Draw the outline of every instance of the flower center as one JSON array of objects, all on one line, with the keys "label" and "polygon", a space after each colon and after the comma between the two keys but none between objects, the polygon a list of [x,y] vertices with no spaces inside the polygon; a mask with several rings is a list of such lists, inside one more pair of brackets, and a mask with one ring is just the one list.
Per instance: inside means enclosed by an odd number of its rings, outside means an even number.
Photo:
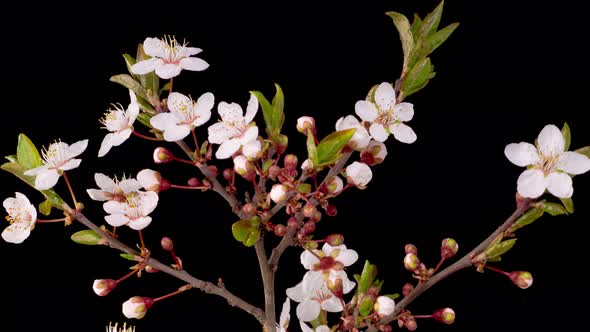
[{"label": "flower center", "polygon": [[541,161],[539,165],[540,168],[543,172],[545,176],[557,170],[558,158],[555,156],[542,156]]},{"label": "flower center", "polygon": [[189,45],[185,41],[182,45],[176,40],[175,36],[165,36],[162,40],[165,45],[165,51],[166,53],[163,59],[165,63],[172,64],[179,64],[180,60],[185,57],[181,53],[181,49]]},{"label": "flower center", "polygon": [[103,116],[99,121],[102,124],[111,132],[119,132],[124,130],[130,127],[127,120],[126,114],[121,105],[113,105],[116,109],[110,109],[105,112]]},{"label": "flower center", "polygon": [[314,297],[311,299],[320,303],[320,304],[325,301],[329,299],[333,296],[330,292],[326,292],[324,289],[320,289],[316,291],[315,297]]},{"label": "flower center", "polygon": [[65,144],[60,141],[56,141],[47,147],[42,149],[42,157],[47,165],[51,167],[57,168],[64,165],[68,161]]},{"label": "flower center", "polygon": [[333,257],[329,256],[328,256],[320,258],[319,267],[322,270],[328,270],[332,268],[336,263],[336,261]]},{"label": "flower center", "polygon": [[30,223],[32,219],[29,213],[15,213],[12,215],[7,215],[5,218],[11,225],[15,223]]},{"label": "flower center", "polygon": [[375,122],[379,123],[387,127],[391,124],[395,123],[397,120],[393,113],[393,110],[389,110],[385,111],[379,110],[377,118]]}]

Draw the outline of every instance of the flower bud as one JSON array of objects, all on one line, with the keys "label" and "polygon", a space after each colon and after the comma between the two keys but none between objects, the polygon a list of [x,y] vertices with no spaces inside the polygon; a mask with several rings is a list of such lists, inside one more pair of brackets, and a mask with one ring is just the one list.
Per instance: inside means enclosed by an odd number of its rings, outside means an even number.
[{"label": "flower bud", "polygon": [[360,189],[364,189],[369,182],[372,178],[372,172],[369,166],[363,163],[354,162],[350,165],[346,167],[346,173],[348,182],[353,184]]},{"label": "flower bud", "polygon": [[316,227],[316,223],[312,221],[306,221],[308,222],[304,223],[303,228],[302,228],[305,232],[307,234],[312,233],[315,231]]},{"label": "flower bud", "polygon": [[207,168],[212,175],[213,177],[217,177],[219,175],[219,171],[217,167],[218,166],[212,165],[208,165]]},{"label": "flower bud", "polygon": [[154,162],[159,164],[162,163],[166,163],[170,162],[174,160],[174,155],[167,149],[163,147],[157,147],[154,151],[153,156]]},{"label": "flower bud", "polygon": [[202,185],[201,181],[199,179],[195,177],[190,177],[187,182],[188,186],[193,187],[198,187]]},{"label": "flower bud", "polygon": [[304,245],[304,249],[308,250],[312,250],[312,251],[318,248],[318,242],[311,241],[309,242],[305,242]]},{"label": "flower bud", "polygon": [[318,223],[322,218],[322,213],[318,210],[316,208],[316,210],[310,218],[310,220],[316,223]]},{"label": "flower bud", "polygon": [[419,268],[420,264],[420,260],[416,254],[412,253],[409,253],[405,256],[404,261],[404,266],[407,270],[411,271],[415,271]]},{"label": "flower bud", "polygon": [[289,154],[284,157],[284,167],[289,170],[295,170],[297,167],[298,163],[298,159],[296,155],[292,154]]},{"label": "flower bud", "polygon": [[288,219],[287,226],[288,228],[293,229],[297,229],[299,226],[299,222],[295,217],[291,217]]},{"label": "flower bud", "polygon": [[285,225],[279,224],[274,226],[274,232],[276,236],[283,237],[287,232],[287,228]]},{"label": "flower bud", "polygon": [[336,206],[332,204],[328,204],[325,209],[327,215],[332,217],[337,215],[337,210]]},{"label": "flower bud", "polygon": [[325,183],[321,186],[320,190],[325,193],[333,195],[337,194],[341,192],[344,186],[343,181],[340,177],[336,176],[331,176],[330,178],[326,179]]},{"label": "flower bud", "polygon": [[160,173],[149,169],[144,169],[138,173],[137,178],[138,181],[142,186],[145,190],[157,192],[164,191],[170,189],[171,185],[169,181],[163,178]]},{"label": "flower bud", "polygon": [[391,325],[385,325],[381,327],[380,331],[383,332],[392,332],[393,329],[392,329]]},{"label": "flower bud", "polygon": [[337,278],[334,280],[328,280],[327,285],[328,289],[333,293],[333,295],[339,298],[342,298],[343,294],[343,283],[341,278]]},{"label": "flower bud", "polygon": [[384,317],[389,315],[392,314],[395,308],[395,301],[392,299],[388,297],[384,296],[379,296],[376,301],[374,305],[374,310],[380,317]]},{"label": "flower bud", "polygon": [[407,296],[414,290],[414,286],[410,283],[406,283],[403,287],[402,289],[402,293],[404,297]]},{"label": "flower bud", "polygon": [[365,163],[371,166],[381,164],[384,160],[387,155],[387,150],[386,145],[380,142],[374,140],[369,143],[367,147],[361,154],[361,162]]},{"label": "flower bud", "polygon": [[149,265],[148,265],[145,267],[145,271],[148,273],[155,273],[159,272],[159,270]]},{"label": "flower bud", "polygon": [[448,325],[453,324],[455,320],[455,313],[453,309],[449,308],[443,308],[445,309],[440,309],[433,313],[432,318],[438,321]]},{"label": "flower bud", "polygon": [[406,318],[405,317],[404,323],[405,327],[410,331],[415,331],[417,328],[417,323],[414,317],[410,316]]},{"label": "flower bud", "polygon": [[250,161],[254,161],[260,159],[262,156],[262,146],[261,142],[257,140],[254,140],[249,142],[242,147],[242,154]]},{"label": "flower bud", "polygon": [[287,191],[288,193],[288,189],[285,185],[279,184],[275,184],[271,189],[270,193],[270,197],[272,201],[278,204],[284,201],[288,198]]},{"label": "flower bud", "polygon": [[347,331],[351,330],[355,328],[355,319],[353,315],[349,315],[341,319],[342,321],[342,327]]},{"label": "flower bud", "polygon": [[313,172],[314,168],[314,164],[313,163],[310,159],[307,159],[302,163],[301,168],[305,173],[309,173]]},{"label": "flower bud", "polygon": [[408,254],[412,253],[416,255],[418,254],[418,250],[416,246],[412,244],[406,244],[404,250],[405,248],[405,253]]},{"label": "flower bud", "polygon": [[245,217],[249,218],[254,216],[256,213],[257,209],[255,204],[251,203],[247,203],[242,207],[242,211],[245,216]]},{"label": "flower bud", "polygon": [[317,210],[316,207],[312,204],[308,203],[304,206],[303,211],[303,215],[307,218],[311,218],[313,215]]},{"label": "flower bud", "polygon": [[447,238],[442,241],[441,250],[441,256],[442,258],[447,259],[453,257],[458,251],[459,247],[457,243],[454,239],[450,238]]},{"label": "flower bud", "polygon": [[286,150],[288,146],[288,138],[286,135],[282,134],[279,137],[278,141],[275,146],[276,153],[281,154],[283,154]]},{"label": "flower bud", "polygon": [[143,318],[149,309],[150,309],[154,302],[152,298],[136,296],[131,298],[127,301],[123,303],[122,310],[124,315],[128,318],[132,318],[139,319]]},{"label": "flower bud", "polygon": [[93,285],[93,289],[95,293],[99,296],[105,296],[109,294],[117,285],[117,281],[112,279],[98,279],[94,281]]},{"label": "flower bud", "polygon": [[531,286],[533,282],[533,278],[531,274],[531,273],[524,271],[513,271],[515,272],[510,272],[508,275],[512,282],[520,288],[522,289],[526,289]]},{"label": "flower bud", "polygon": [[234,175],[233,169],[229,168],[225,168],[222,173],[223,174],[223,178],[230,183]]},{"label": "flower bud", "polygon": [[168,237],[163,237],[161,240],[161,245],[164,250],[169,251],[173,251],[174,247],[173,241]]},{"label": "flower bud", "polygon": [[253,179],[255,172],[254,168],[251,162],[247,160],[247,158],[246,157],[242,155],[238,155],[233,159],[235,172],[237,173],[246,179],[249,180]]},{"label": "flower bud", "polygon": [[331,246],[338,246],[344,244],[344,236],[341,234],[332,234],[325,238],[326,243],[327,243]]},{"label": "flower bud", "polygon": [[307,136],[309,128],[310,129],[315,132],[315,121],[313,117],[305,116],[298,118],[296,127],[299,132],[302,133]]},{"label": "flower bud", "polygon": [[274,165],[270,167],[268,173],[270,178],[274,180],[281,174],[281,169],[279,166],[275,165]]}]

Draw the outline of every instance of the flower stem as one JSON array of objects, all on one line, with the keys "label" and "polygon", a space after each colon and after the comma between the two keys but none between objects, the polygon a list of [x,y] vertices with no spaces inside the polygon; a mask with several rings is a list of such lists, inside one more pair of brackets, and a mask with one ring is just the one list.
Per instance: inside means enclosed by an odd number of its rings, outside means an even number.
[{"label": "flower stem", "polygon": [[425,319],[434,317],[431,315],[412,315],[412,317],[420,319]]},{"label": "flower stem", "polygon": [[195,166],[195,162],[188,160],[180,158],[173,156],[173,160],[179,162],[184,163]]},{"label": "flower stem", "polygon": [[144,264],[140,264],[139,266],[132,271],[122,277],[117,280],[116,281],[117,285],[118,284],[123,281],[127,279],[135,274],[145,267],[145,265]]},{"label": "flower stem", "polygon": [[192,186],[177,185],[171,184],[170,187],[173,188],[180,189],[195,190],[199,190],[206,189],[208,188],[204,186],[190,187]]},{"label": "flower stem", "polygon": [[67,219],[65,218],[58,218],[56,219],[36,219],[35,223],[50,223],[63,222]]},{"label": "flower stem", "polygon": [[149,140],[152,141],[163,141],[163,139],[154,137],[147,136],[140,133],[136,131],[132,131],[132,134],[143,139]]},{"label": "flower stem", "polygon": [[138,232],[141,244],[141,251],[144,252],[145,248],[145,244],[144,239],[142,233],[141,229],[140,231],[139,229]]},{"label": "flower stem", "polygon": [[445,261],[446,259],[443,257],[442,257],[438,264],[436,266],[433,271],[433,273],[439,270],[439,269]]},{"label": "flower stem", "polygon": [[169,89],[168,94],[169,92],[169,96],[173,91],[173,78],[171,78],[169,83],[170,83]]},{"label": "flower stem", "polygon": [[484,266],[484,267],[490,270],[501,274],[507,276],[509,275],[509,273],[497,268],[492,267],[487,265]]},{"label": "flower stem", "polygon": [[168,298],[172,297],[181,293],[191,288],[189,287],[182,287],[176,291],[154,299],[153,300],[154,303]]},{"label": "flower stem", "polygon": [[201,154],[200,149],[198,143],[197,137],[195,131],[194,127],[191,131],[195,146],[195,150],[199,159],[201,158]]},{"label": "flower stem", "polygon": [[77,201],[72,187],[68,177],[65,171],[64,170],[63,175],[64,179],[70,192],[71,196],[72,199],[76,210],[79,208],[79,205]]}]

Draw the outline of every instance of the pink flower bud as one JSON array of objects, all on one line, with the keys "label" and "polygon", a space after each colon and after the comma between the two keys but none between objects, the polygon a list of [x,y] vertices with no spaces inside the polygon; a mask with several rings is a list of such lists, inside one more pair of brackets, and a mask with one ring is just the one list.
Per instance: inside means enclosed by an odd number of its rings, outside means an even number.
[{"label": "pink flower bud", "polygon": [[285,185],[279,184],[275,184],[271,189],[270,193],[270,197],[272,201],[278,204],[284,201],[288,198],[287,191],[288,193],[288,189]]},{"label": "pink flower bud", "polygon": [[410,316],[406,318],[404,322],[405,327],[410,331],[415,331],[417,328],[417,323],[414,317]]},{"label": "pink flower bud", "polygon": [[247,158],[246,157],[242,155],[238,155],[233,159],[235,172],[237,173],[246,179],[249,180],[253,179],[255,172],[254,168],[251,162],[247,160]]},{"label": "pink flower bud", "polygon": [[369,166],[363,163],[354,162],[350,165],[346,167],[346,173],[348,182],[353,184],[359,188],[363,190],[370,181],[371,181],[372,177],[372,172]]},{"label": "pink flower bud", "polygon": [[361,162],[365,163],[371,166],[381,164],[384,160],[387,155],[387,150],[386,145],[380,142],[374,140],[369,143],[367,147],[361,154]]},{"label": "pink flower bud", "polygon": [[138,181],[142,186],[145,190],[157,192],[164,191],[170,189],[170,182],[162,177],[160,173],[149,169],[144,169],[138,173],[137,178]]},{"label": "pink flower bud", "polygon": [[299,226],[299,222],[295,217],[291,217],[288,219],[287,226],[288,228],[293,229],[297,229]]},{"label": "pink flower bud", "polygon": [[242,147],[242,154],[250,161],[254,161],[260,159],[262,156],[262,146],[261,142],[257,140],[254,140],[249,142]]},{"label": "pink flower bud", "polygon": [[459,248],[458,244],[454,239],[450,238],[447,238],[442,241],[441,250],[441,257],[445,259],[451,258],[452,257],[457,253]]},{"label": "pink flower bud", "polygon": [[93,289],[95,293],[99,296],[105,296],[109,294],[117,285],[116,281],[112,279],[98,279],[94,281],[93,285]]},{"label": "pink flower bud", "polygon": [[416,246],[412,244],[406,244],[404,249],[406,254],[412,253],[417,255],[418,254],[418,250]]},{"label": "pink flower bud", "polygon": [[515,272],[510,272],[508,275],[512,282],[520,288],[522,289],[526,289],[530,287],[531,286],[533,282],[533,278],[531,273],[524,271],[513,271]]},{"label": "pink flower bud", "polygon": [[281,174],[281,169],[279,166],[275,165],[274,165],[270,167],[268,173],[269,173],[269,177],[274,180]]},{"label": "pink flower bud", "polygon": [[414,286],[410,283],[406,283],[403,287],[402,289],[402,293],[404,297],[407,296],[414,290]]},{"label": "pink flower bud", "polygon": [[338,246],[343,244],[344,242],[344,236],[341,234],[332,234],[325,238],[327,244],[334,246]]},{"label": "pink flower bud", "polygon": [[301,168],[305,173],[309,173],[313,172],[314,168],[314,164],[313,163],[310,159],[307,159],[302,163]]},{"label": "pink flower bud", "polygon": [[343,297],[343,283],[341,278],[337,278],[334,280],[328,280],[327,285],[328,289],[333,293],[333,295],[339,298]]},{"label": "pink flower bud", "polygon": [[251,203],[247,203],[242,207],[242,211],[246,218],[250,218],[254,216],[256,213],[257,209],[255,204]]},{"label": "pink flower bud", "polygon": [[174,155],[167,149],[163,147],[159,147],[154,150],[153,157],[155,163],[166,163],[170,162],[174,160]]},{"label": "pink flower bud", "polygon": [[136,296],[131,298],[127,301],[123,303],[122,309],[123,313],[126,317],[130,319],[132,318],[139,319],[143,318],[149,309],[150,309],[154,302],[152,298]]},{"label": "pink flower bud", "polygon": [[311,218],[313,215],[317,210],[316,207],[312,204],[308,203],[304,206],[303,211],[303,215],[307,218]]},{"label": "pink flower bud", "polygon": [[392,332],[393,329],[392,329],[391,325],[386,325],[381,327],[381,332]]},{"label": "pink flower bud", "polygon": [[198,187],[202,185],[201,181],[199,179],[195,177],[190,177],[187,182],[188,186],[193,187]]},{"label": "pink flower bud", "polygon": [[316,223],[318,223],[322,218],[322,213],[318,210],[316,208],[316,210],[311,217],[310,220]]},{"label": "pink flower bud", "polygon": [[419,268],[420,264],[420,260],[416,254],[412,253],[409,253],[405,256],[404,261],[404,266],[407,270],[411,271],[415,271]]},{"label": "pink flower bud", "polygon": [[316,227],[316,223],[312,221],[309,221],[304,224],[302,229],[304,230],[306,234],[312,233],[315,231]]},{"label": "pink flower bud", "polygon": [[147,265],[145,268],[145,271],[148,273],[155,273],[159,272],[159,270],[151,266]]},{"label": "pink flower bud", "polygon": [[308,135],[308,131],[310,128],[313,132],[315,129],[315,121],[313,117],[307,116],[303,116],[303,117],[298,118],[296,127],[299,132],[305,134],[303,135]]},{"label": "pink flower bud", "polygon": [[380,317],[384,317],[389,315],[393,313],[395,308],[395,301],[392,299],[388,297],[384,296],[379,296],[376,301],[374,305],[374,310]]},{"label": "pink flower bud", "polygon": [[287,232],[287,228],[285,225],[279,224],[274,226],[274,232],[276,236],[283,237]]},{"label": "pink flower bud", "polygon": [[455,312],[450,308],[443,308],[445,309],[440,309],[438,310],[432,315],[433,319],[448,325],[453,324],[455,320]]},{"label": "pink flower bud", "polygon": [[331,176],[330,178],[326,179],[325,183],[321,186],[320,190],[325,193],[328,194],[335,195],[341,192],[344,186],[343,181],[340,177],[336,176]]},{"label": "pink flower bud", "polygon": [[337,215],[337,210],[336,206],[332,204],[328,204],[325,209],[327,215],[332,217]]},{"label": "pink flower bud", "polygon": [[276,153],[281,154],[283,154],[286,150],[288,146],[288,137],[285,135],[281,134],[279,137],[278,142],[276,142],[275,147]]},{"label": "pink flower bud", "polygon": [[298,163],[298,159],[296,155],[292,154],[289,154],[284,157],[284,167],[289,170],[295,170],[297,167]]},{"label": "pink flower bud", "polygon": [[231,182],[232,179],[234,175],[233,169],[229,168],[225,168],[223,171],[223,176],[226,181]]},{"label": "pink flower bud", "polygon": [[168,237],[163,237],[161,240],[161,245],[164,250],[169,251],[173,251],[174,247],[173,241]]},{"label": "pink flower bud", "polygon": [[208,165],[207,168],[209,171],[213,176],[213,177],[217,177],[219,173],[217,166],[213,165]]}]

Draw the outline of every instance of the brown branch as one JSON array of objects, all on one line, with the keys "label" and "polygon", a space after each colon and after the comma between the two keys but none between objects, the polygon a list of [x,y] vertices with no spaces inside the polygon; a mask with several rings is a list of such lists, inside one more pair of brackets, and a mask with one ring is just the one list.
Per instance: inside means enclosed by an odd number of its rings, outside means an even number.
[{"label": "brown branch", "polygon": [[[514,223],[520,217],[530,208],[533,201],[525,198],[519,205],[509,218],[489,236],[474,249],[459,260],[445,269],[431,277],[428,281],[421,283],[409,294],[396,304],[394,312],[390,315],[382,319],[380,323],[385,324],[389,323],[394,320],[404,309],[429,288],[453,274],[463,269],[473,265],[473,258],[485,251],[496,238],[510,228]],[[372,327],[367,330],[367,332],[378,332],[376,328]]]},{"label": "brown branch", "polygon": [[[232,306],[240,308],[256,318],[263,325],[265,320],[265,315],[264,311],[248,303],[224,288],[216,286],[215,284],[198,279],[194,277],[187,272],[177,270],[150,257],[146,262],[146,264],[174,277],[190,284],[193,288],[197,288],[206,293],[216,295],[224,298]],[[66,203],[63,207],[70,216],[97,233],[104,239],[105,239],[110,247],[135,256],[139,256],[140,254],[128,246],[111,236],[91,221],[81,212],[72,210]]]},{"label": "brown branch", "polygon": [[255,249],[258,261],[263,282],[265,302],[265,311],[266,319],[264,323],[264,332],[276,332],[276,320],[275,297],[274,282],[275,274],[268,263],[266,252],[264,246],[264,232],[255,245]]}]

